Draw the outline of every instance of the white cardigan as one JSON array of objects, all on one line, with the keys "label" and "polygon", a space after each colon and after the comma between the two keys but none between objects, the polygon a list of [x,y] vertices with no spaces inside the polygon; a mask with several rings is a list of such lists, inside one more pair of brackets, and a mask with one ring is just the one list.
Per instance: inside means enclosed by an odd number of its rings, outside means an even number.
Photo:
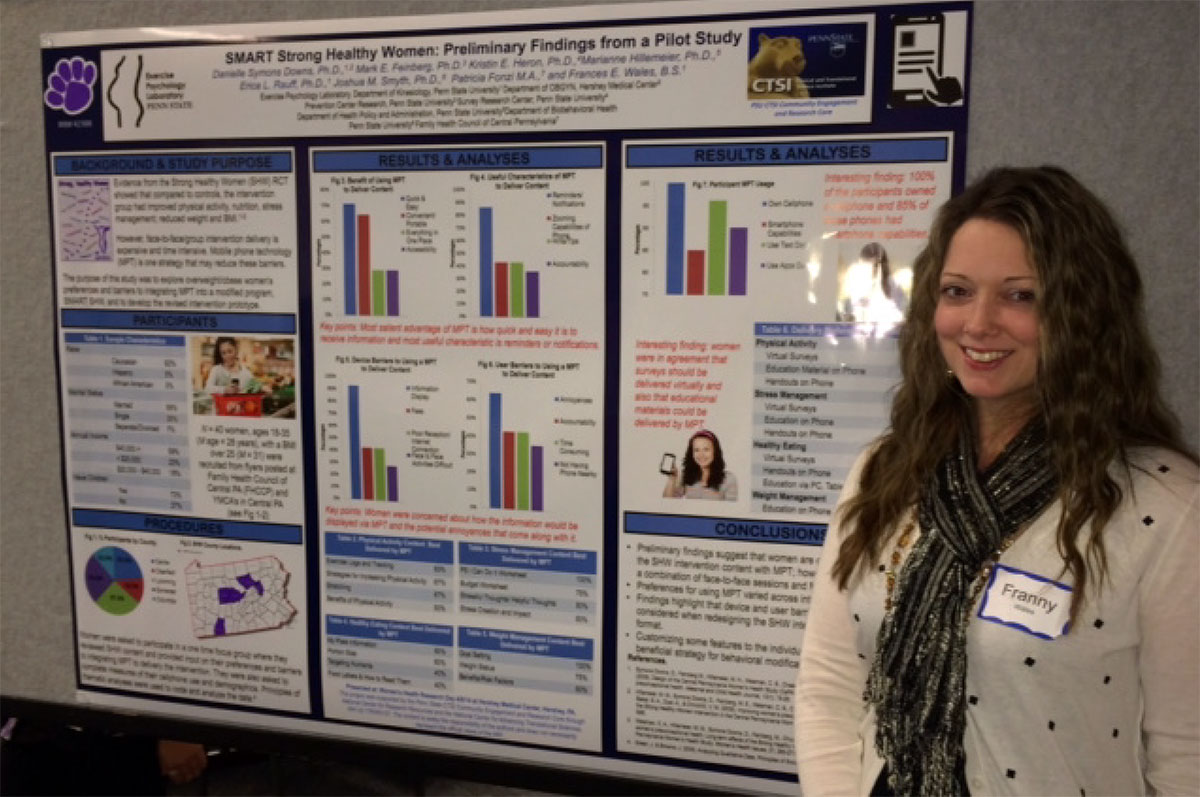
[{"label": "white cardigan", "polygon": [[[1109,576],[1098,596],[1091,585],[1077,623],[1068,634],[1049,640],[977,617],[978,600],[968,627],[967,713],[964,740],[968,786],[972,795],[1200,795],[1200,472],[1191,462],[1169,451],[1138,451],[1130,484],[1113,469],[1125,497],[1104,531]],[[844,532],[835,524],[829,530],[817,576],[805,634],[795,700],[796,753],[803,796],[868,795],[883,766],[874,746],[875,714],[864,704],[863,691],[883,613],[886,581],[877,566],[840,591],[829,575]],[[1000,558],[1003,566],[1069,585],[1054,538],[1061,506],[1055,502],[1027,529]],[[864,454],[848,477],[841,501],[856,491]],[[885,544],[882,556],[890,557],[895,540]]]}]

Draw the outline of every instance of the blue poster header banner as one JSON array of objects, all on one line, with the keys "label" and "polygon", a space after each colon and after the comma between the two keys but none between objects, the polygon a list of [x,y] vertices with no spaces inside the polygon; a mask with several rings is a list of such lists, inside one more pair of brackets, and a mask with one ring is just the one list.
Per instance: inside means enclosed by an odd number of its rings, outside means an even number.
[{"label": "blue poster header banner", "polygon": [[899,326],[894,324],[889,325],[868,323],[832,323],[756,322],[754,328],[755,336],[762,337],[843,338],[852,337],[899,337]]},{"label": "blue poster header banner", "polygon": [[435,149],[399,150],[323,151],[313,153],[313,170],[318,173],[332,172],[472,170],[507,169],[580,169],[600,168],[604,166],[603,147],[595,146]]},{"label": "blue poster header banner", "polygon": [[592,574],[597,572],[597,552],[562,549],[547,549],[480,543],[463,543],[460,547],[460,557],[462,565]]},{"label": "blue poster header banner", "polygon": [[126,345],[161,347],[176,347],[183,346],[186,342],[186,338],[178,335],[141,335],[98,333],[65,333],[63,342],[71,344]]},{"label": "blue poster header banner", "polygon": [[325,556],[448,564],[452,564],[454,559],[452,541],[428,540],[417,538],[396,538],[340,532],[327,532],[325,536]]},{"label": "blue poster header banner", "polygon": [[303,540],[302,528],[298,525],[228,521],[217,519],[158,515],[141,513],[82,509],[73,509],[72,521],[75,526],[130,531],[160,533],[241,541],[291,544],[300,545]]},{"label": "blue poster header banner", "polygon": [[327,615],[326,620],[326,634],[330,636],[347,637],[380,641],[450,647],[453,643],[453,630],[450,626],[333,615]]},{"label": "blue poster header banner", "polygon": [[289,314],[188,313],[146,311],[63,310],[61,323],[64,328],[98,328],[168,330],[187,332],[222,332],[296,334],[296,316]]},{"label": "blue poster header banner", "polygon": [[290,152],[232,152],[214,153],[171,153],[167,154],[135,153],[55,156],[53,160],[55,176],[88,175],[133,175],[187,173],[285,173],[293,170],[293,158]]},{"label": "blue poster header banner", "polygon": [[631,168],[778,165],[826,164],[841,163],[911,163],[944,162],[949,159],[950,149],[949,140],[945,137],[901,139],[851,139],[766,142],[759,144],[634,145],[626,150],[626,167]]},{"label": "blue poster header banner", "polygon": [[768,542],[819,546],[823,544],[827,530],[826,524],[807,524],[759,519],[747,519],[668,515],[629,512],[625,513],[625,532],[632,534],[652,534],[746,542]]},{"label": "blue poster header banner", "polygon": [[591,660],[594,656],[594,643],[592,639],[528,633],[521,633],[512,631],[461,626],[458,630],[458,644],[461,649],[535,655],[582,660]]}]

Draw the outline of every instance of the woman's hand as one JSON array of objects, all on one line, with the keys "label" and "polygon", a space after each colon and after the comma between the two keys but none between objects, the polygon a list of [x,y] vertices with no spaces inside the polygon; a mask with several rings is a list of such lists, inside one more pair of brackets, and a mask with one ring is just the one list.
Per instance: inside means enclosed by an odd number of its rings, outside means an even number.
[{"label": "woman's hand", "polygon": [[676,498],[682,495],[682,487],[679,483],[679,472],[677,466],[672,466],[663,491],[663,497]]}]

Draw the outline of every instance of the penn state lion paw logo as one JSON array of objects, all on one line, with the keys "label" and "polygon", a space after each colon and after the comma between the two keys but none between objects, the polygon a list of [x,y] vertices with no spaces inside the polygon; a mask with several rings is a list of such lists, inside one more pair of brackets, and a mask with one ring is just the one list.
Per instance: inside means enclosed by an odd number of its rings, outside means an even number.
[{"label": "penn state lion paw logo", "polygon": [[49,108],[61,110],[70,115],[77,115],[90,107],[93,99],[93,86],[97,77],[97,69],[95,64],[77,56],[69,60],[61,58],[47,79],[47,88],[44,94],[44,102]]},{"label": "penn state lion paw logo", "polygon": [[773,38],[761,32],[758,39],[758,52],[748,65],[748,98],[757,99],[808,99],[810,95],[808,88],[801,77],[807,63],[800,38],[785,36]]}]

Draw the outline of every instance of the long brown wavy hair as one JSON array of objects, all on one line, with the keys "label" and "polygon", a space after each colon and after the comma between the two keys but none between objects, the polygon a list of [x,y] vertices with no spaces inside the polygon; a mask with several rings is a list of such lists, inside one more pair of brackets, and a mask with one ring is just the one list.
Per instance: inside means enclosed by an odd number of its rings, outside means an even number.
[{"label": "long brown wavy hair", "polygon": [[[1020,234],[1038,281],[1039,354],[1036,388],[1058,477],[1063,510],[1057,529],[1057,547],[1075,584],[1072,606],[1073,621],[1091,577],[1102,585],[1108,568],[1101,532],[1122,499],[1122,489],[1108,471],[1114,461],[1129,469],[1128,448],[1145,445],[1165,447],[1197,461],[1181,438],[1178,421],[1159,395],[1160,364],[1145,324],[1141,278],[1114,218],[1100,200],[1060,167],[1045,166],[1037,168],[999,168],[986,174],[939,210],[926,247],[914,262],[912,297],[899,342],[902,381],[893,399],[889,427],[865,463],[857,495],[843,505],[839,519],[849,529],[832,572],[843,590],[856,571],[878,561],[882,546],[895,524],[917,501],[921,487],[939,461],[955,449],[960,431],[972,428],[972,402],[949,375],[933,328],[941,271],[952,237],[967,220],[982,219],[1005,224]],[[1093,534],[1081,551],[1079,536],[1090,518]]]}]

